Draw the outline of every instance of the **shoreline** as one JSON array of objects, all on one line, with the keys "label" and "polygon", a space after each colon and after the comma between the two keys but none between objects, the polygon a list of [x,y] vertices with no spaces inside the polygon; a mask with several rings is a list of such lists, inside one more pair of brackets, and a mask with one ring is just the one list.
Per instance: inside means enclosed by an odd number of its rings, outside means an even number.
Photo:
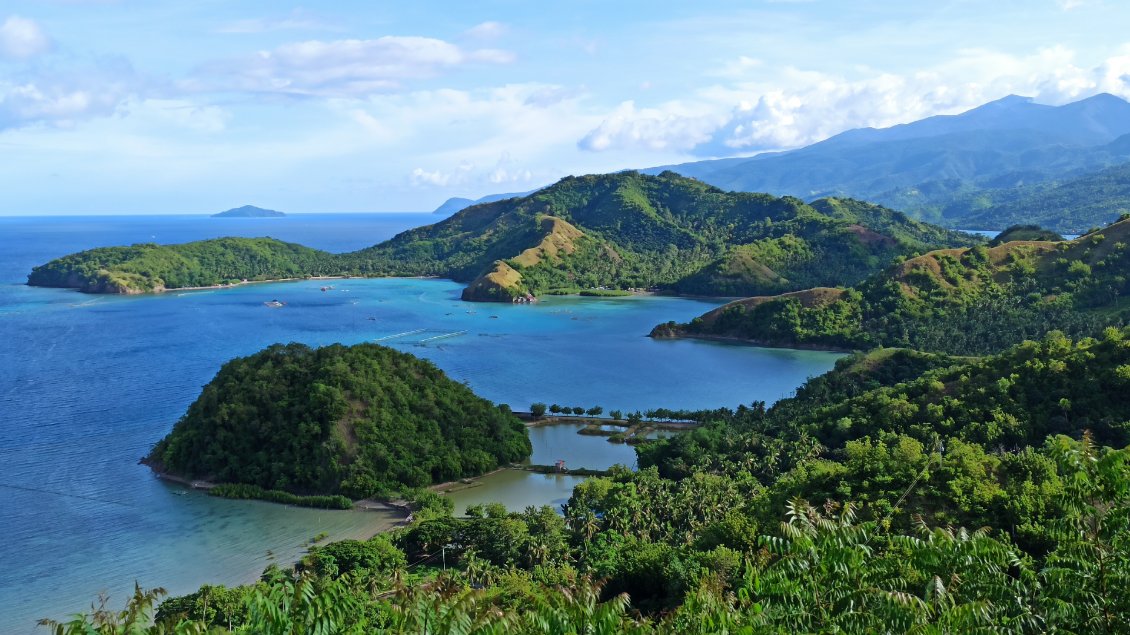
[{"label": "shoreline", "polygon": [[435,484],[428,486],[428,490],[444,495],[454,491],[461,491],[481,485],[480,480],[508,469],[514,469],[508,466],[502,466],[477,476]]},{"label": "shoreline", "polygon": [[786,345],[762,340],[733,336],[702,334],[679,334],[675,335],[654,336],[647,335],[653,339],[665,340],[693,339],[766,348],[790,350],[825,352],[849,354],[860,350],[827,345],[796,343]]},{"label": "shoreline", "polygon": [[135,295],[158,294],[185,291],[192,291],[215,290],[229,289],[247,285],[280,282],[286,282],[310,280],[339,280],[352,278],[353,276],[322,276],[300,277],[285,278],[266,280],[246,280],[236,283],[205,286],[164,288],[160,291],[156,291],[144,292],[136,294],[105,294],[93,293],[90,295]]},{"label": "shoreline", "polygon": [[185,287],[163,287],[151,290],[121,293],[98,291],[85,291],[79,286],[60,286],[31,284],[30,282],[14,283],[14,286],[25,286],[35,288],[68,290],[92,296],[155,296],[178,292],[208,291],[232,289],[248,285],[305,281],[332,280],[372,279],[439,280],[446,279],[439,276],[375,276],[353,275],[333,275],[329,276],[311,276],[256,280],[245,280],[235,283]]}]

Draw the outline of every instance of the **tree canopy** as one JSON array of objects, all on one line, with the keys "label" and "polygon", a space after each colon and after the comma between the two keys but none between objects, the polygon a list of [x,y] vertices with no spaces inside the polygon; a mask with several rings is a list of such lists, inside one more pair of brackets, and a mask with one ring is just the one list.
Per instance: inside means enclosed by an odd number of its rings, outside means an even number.
[{"label": "tree canopy", "polygon": [[156,468],[187,477],[242,484],[301,494],[341,494],[358,499],[483,473],[528,457],[532,449],[523,425],[505,406],[496,406],[472,393],[466,386],[450,379],[431,363],[377,344],[335,345],[314,349],[301,344],[274,345],[256,354],[226,363],[164,440],[157,444],[148,459]]}]

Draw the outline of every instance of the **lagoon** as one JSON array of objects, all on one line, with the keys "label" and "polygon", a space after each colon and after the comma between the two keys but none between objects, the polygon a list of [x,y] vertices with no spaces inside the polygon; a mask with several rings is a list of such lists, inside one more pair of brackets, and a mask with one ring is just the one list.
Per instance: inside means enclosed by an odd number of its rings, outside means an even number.
[{"label": "lagoon", "polygon": [[[271,235],[334,251],[358,249],[433,218],[423,215],[370,215],[215,220],[205,217],[118,217],[111,219],[0,219],[0,511],[0,531],[5,537],[5,566],[0,569],[0,633],[33,633],[36,617],[59,617],[88,608],[100,590],[107,591],[118,608],[136,581],[144,587],[163,586],[174,594],[190,592],[203,583],[235,584],[252,580],[267,562],[290,563],[302,553],[306,540],[324,531],[337,540],[387,528],[390,518],[371,512],[335,512],[212,498],[162,483],[136,461],[170,429],[224,361],[280,341],[315,345],[376,341],[427,358],[486,398],[523,410],[536,401],[621,409],[732,407],[757,400],[774,401],[834,364],[837,354],[749,347],[697,341],[658,341],[645,337],[654,323],[693,318],[719,302],[661,297],[597,298],[551,297],[533,306],[462,303],[459,284],[444,280],[356,279],[337,281],[329,292],[317,281],[247,285],[238,288],[134,297],[82,295],[74,291],[30,288],[23,284],[30,267],[67,253],[99,245],[193,240],[214,235]],[[610,444],[604,439],[544,428],[548,446],[533,462],[565,458],[569,466],[602,468],[634,458],[628,446]],[[568,497],[571,478],[529,474],[518,491],[529,493],[531,502],[558,504]],[[281,309],[263,306],[272,298],[287,302]]]}]

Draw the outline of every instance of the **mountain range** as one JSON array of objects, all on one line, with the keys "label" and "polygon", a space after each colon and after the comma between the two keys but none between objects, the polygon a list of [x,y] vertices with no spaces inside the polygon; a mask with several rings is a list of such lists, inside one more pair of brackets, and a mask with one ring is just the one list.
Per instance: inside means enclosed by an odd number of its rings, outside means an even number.
[{"label": "mountain range", "polygon": [[495,194],[487,195],[477,199],[472,199],[461,197],[453,197],[448,199],[433,211],[433,214],[445,216],[449,216],[470,206],[513,198],[524,197],[533,191],[526,192]]},{"label": "mountain range", "polygon": [[[884,129],[865,128],[848,131],[800,149],[751,157],[703,161],[645,169],[652,175],[669,169],[725,189],[768,192],[811,200],[832,195],[866,199],[905,212],[914,217],[953,227],[968,227],[971,221],[984,228],[1001,229],[1012,223],[1033,221],[1010,207],[998,218],[992,206],[996,200],[1013,201],[1038,184],[1069,181],[1130,161],[1130,103],[1107,93],[1060,106],[1041,105],[1022,97],[1010,96],[957,115],[937,116]],[[1118,215],[1107,212],[1105,202],[1087,199],[1080,201],[1064,200],[1064,210],[1042,214],[1041,223],[1071,233],[1111,222]]]}]

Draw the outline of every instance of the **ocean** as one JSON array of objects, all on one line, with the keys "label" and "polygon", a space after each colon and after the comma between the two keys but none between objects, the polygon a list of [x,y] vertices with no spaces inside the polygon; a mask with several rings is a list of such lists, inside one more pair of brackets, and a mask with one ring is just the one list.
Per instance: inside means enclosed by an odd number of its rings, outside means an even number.
[{"label": "ocean", "polygon": [[[89,608],[101,592],[109,595],[110,608],[120,608],[135,583],[183,595],[203,583],[234,584],[249,582],[269,563],[290,564],[304,552],[308,539],[324,531],[334,539],[366,535],[390,525],[391,518],[374,512],[309,510],[257,502],[216,499],[160,481],[137,461],[168,431],[224,362],[280,341],[316,345],[376,341],[425,357],[484,397],[522,409],[537,400],[618,409],[731,407],[786,396],[807,378],[830,369],[838,355],[690,341],[655,341],[645,336],[655,323],[688,320],[720,302],[666,297],[598,298],[552,297],[532,306],[464,303],[459,300],[460,285],[447,280],[351,279],[329,283],[308,281],[245,285],[238,288],[128,297],[88,295],[69,290],[31,288],[24,284],[31,268],[61,255],[93,247],[141,242],[173,243],[219,236],[270,236],[336,252],[360,249],[436,218],[426,214],[308,214],[276,219],[224,219],[199,216],[0,218],[0,531],[6,546],[0,571],[0,633],[34,633],[38,617],[60,618]],[[263,305],[274,298],[287,303],[280,309]],[[560,501],[560,487],[547,500]]]}]

